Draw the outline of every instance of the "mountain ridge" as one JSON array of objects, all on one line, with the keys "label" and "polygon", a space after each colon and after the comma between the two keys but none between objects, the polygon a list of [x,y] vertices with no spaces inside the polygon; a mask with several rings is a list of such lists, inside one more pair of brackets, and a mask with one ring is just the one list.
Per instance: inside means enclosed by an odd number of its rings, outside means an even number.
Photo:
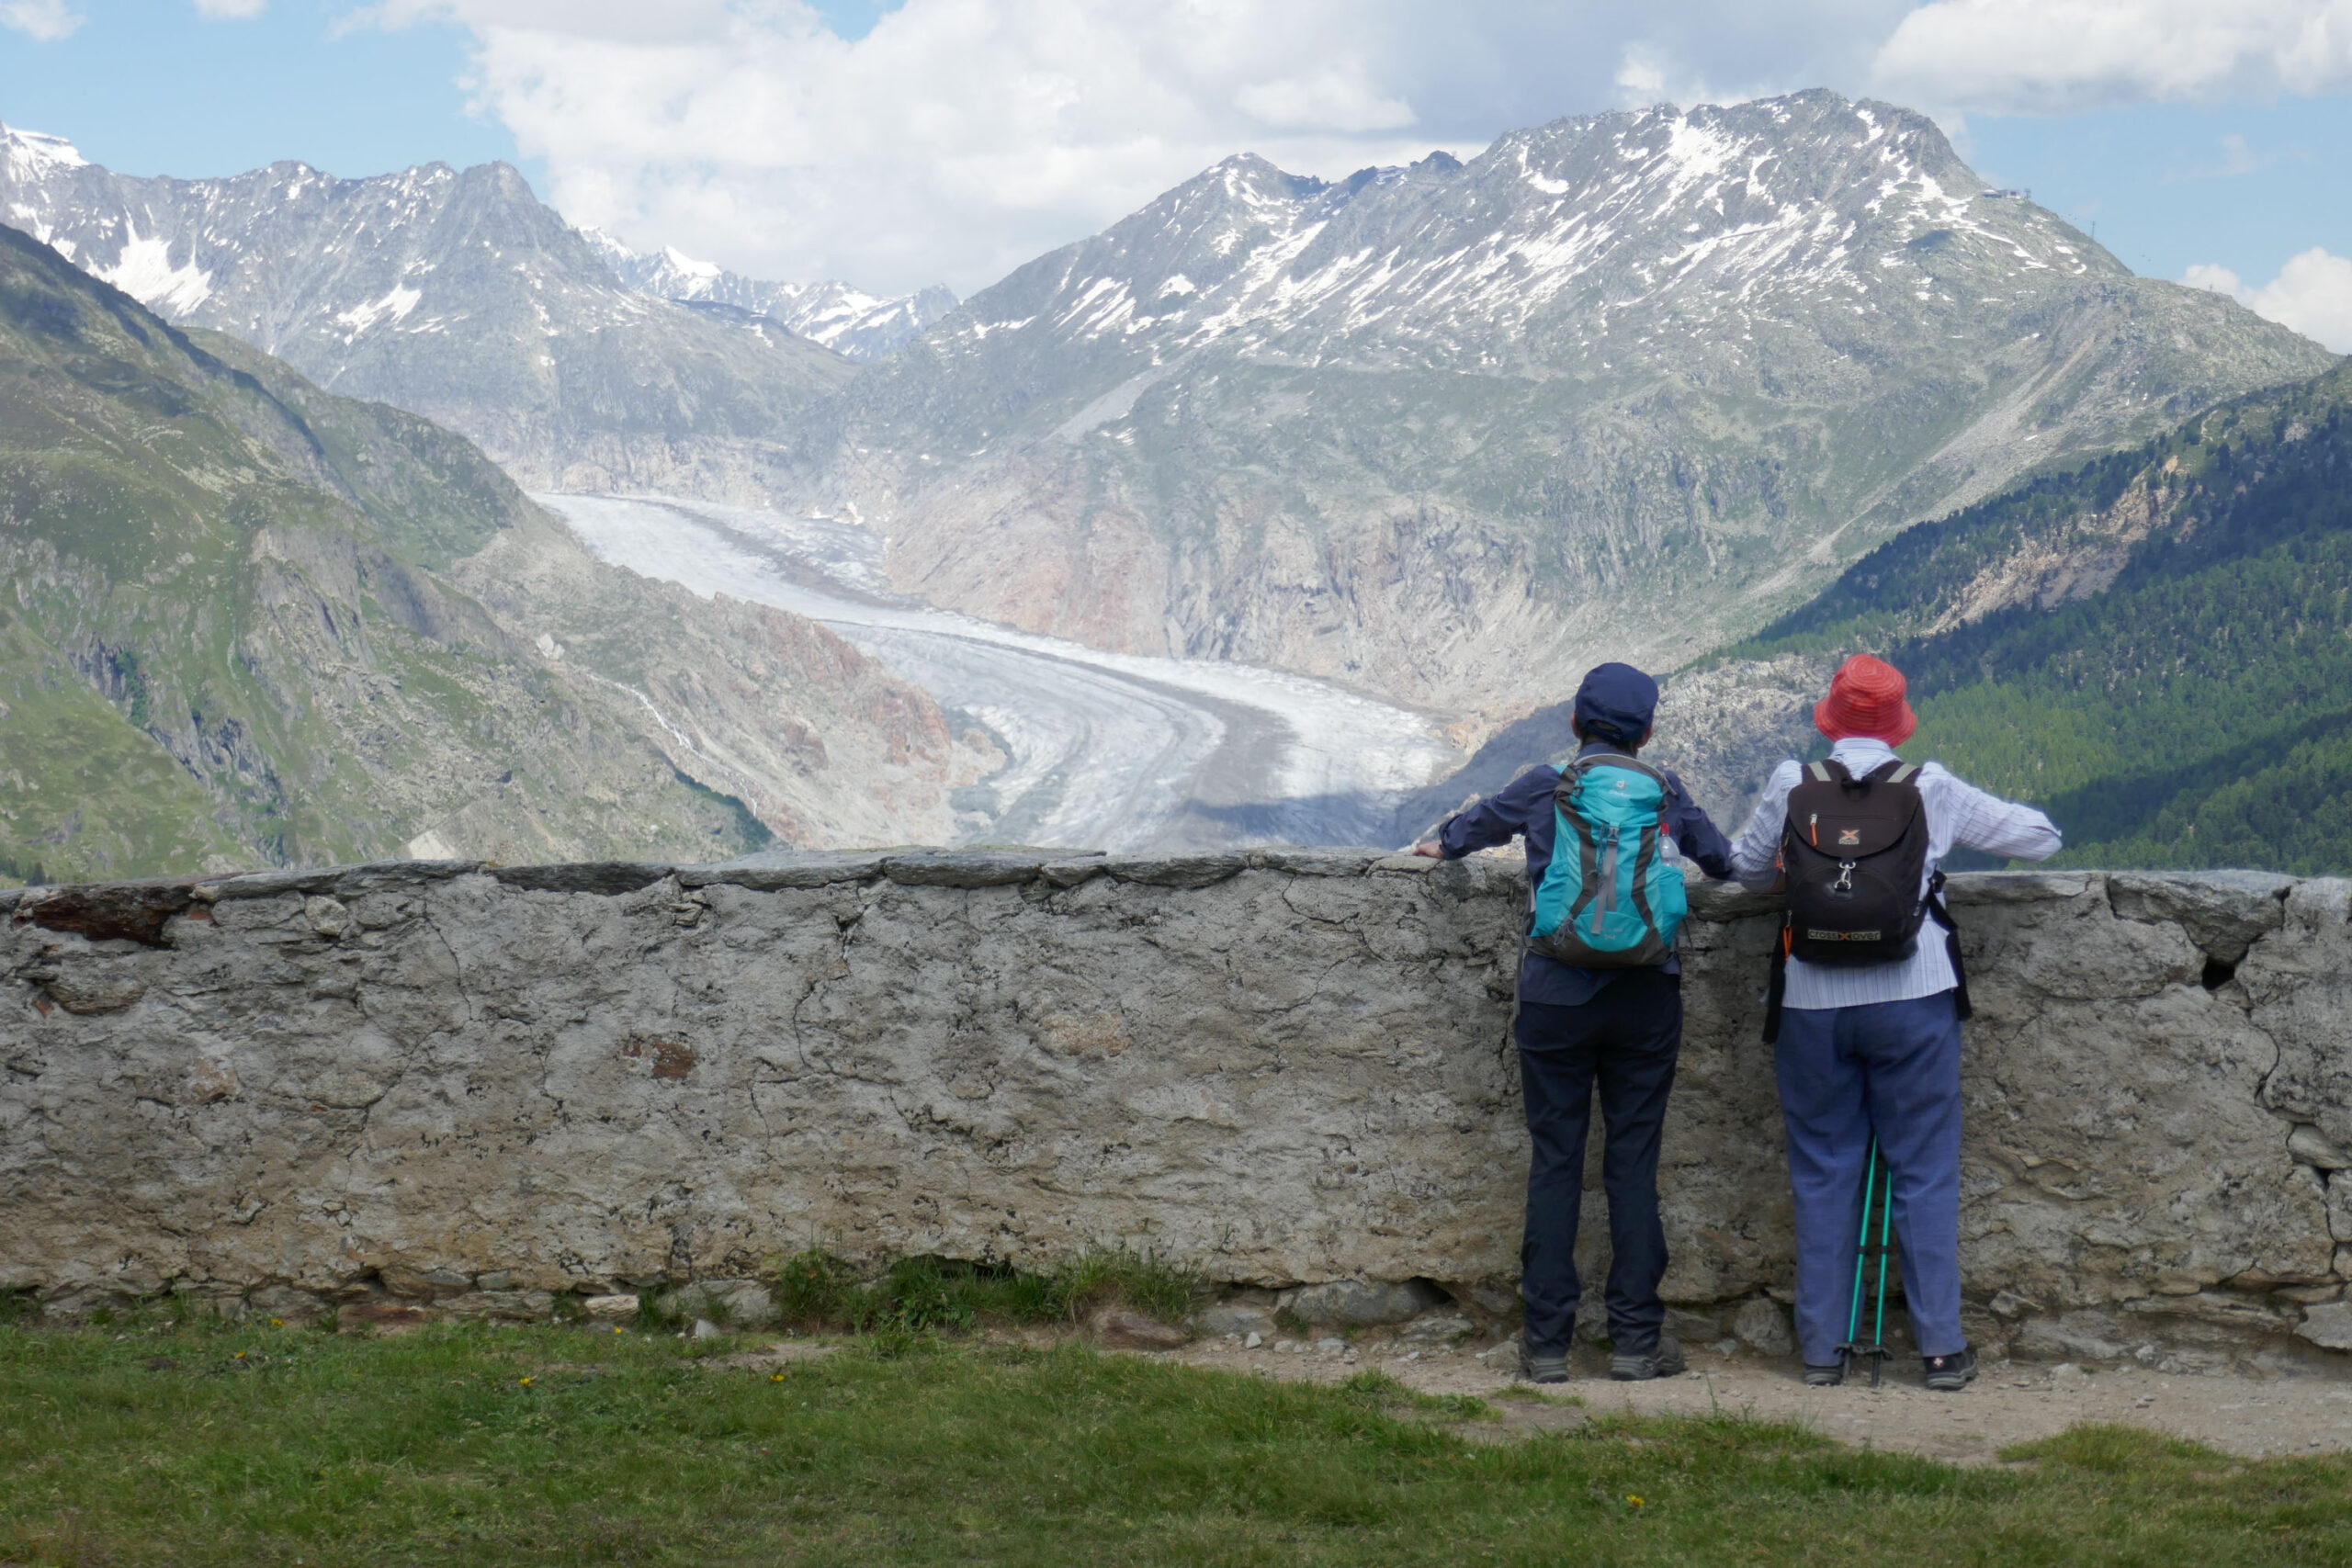
[{"label": "mountain ridge", "polygon": [[729,307],[777,323],[861,365],[887,357],[957,306],[954,293],[935,285],[895,299],[874,296],[834,278],[808,284],[755,279],[688,256],[669,246],[651,253],[638,253],[603,231],[585,227],[580,231],[618,278],[632,288],[683,303]]},{"label": "mountain ridge", "polygon": [[1732,107],[1578,117],[1506,135],[1466,164],[1443,156],[1327,184],[1244,155],[1225,161],[1096,235],[1021,266],[823,405],[804,499],[886,532],[896,585],[978,615],[1113,649],[1244,660],[1353,683],[1397,699],[1506,716],[1544,701],[1604,649],[1671,668],[1802,602],[1848,561],[1906,525],[1999,490],[2022,472],[2128,444],[2218,398],[2314,373],[2325,352],[2217,297],[2137,276],[2054,215],[1984,189],[1930,121],[1909,111],[1817,92]]},{"label": "mountain ridge", "polygon": [[324,388],[406,408],[467,435],[533,488],[685,490],[736,499],[763,499],[771,473],[796,461],[791,434],[801,413],[847,378],[854,367],[826,348],[761,321],[729,321],[625,287],[583,237],[537,199],[513,167],[498,163],[460,171],[440,163],[365,179],[339,179],[291,160],[220,180],[123,176],[81,159],[66,143],[0,127],[0,217],[180,324],[223,330],[284,360]]}]

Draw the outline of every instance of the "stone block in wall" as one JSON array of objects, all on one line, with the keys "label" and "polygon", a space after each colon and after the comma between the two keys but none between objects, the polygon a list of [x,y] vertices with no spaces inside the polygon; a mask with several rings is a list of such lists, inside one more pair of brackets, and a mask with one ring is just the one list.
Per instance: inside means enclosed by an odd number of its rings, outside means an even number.
[{"label": "stone block in wall", "polygon": [[2126,919],[2179,926],[2207,958],[2224,966],[2240,963],[2256,939],[2283,926],[2286,900],[2297,879],[2279,874],[2222,871],[2199,873],[2120,872],[2108,874],[2109,892],[2116,913]]},{"label": "stone block in wall", "polygon": [[[2274,1047],[2236,1006],[2194,984],[2101,1002],[2046,999],[2029,1012],[2015,1004],[1987,1010],[1967,1032],[1974,1069],[1964,1074],[1962,1257],[1973,1292],[2012,1291],[2054,1310],[2108,1304],[2168,1287],[2194,1289],[2255,1272],[2283,1281],[2325,1277],[2324,1191],[2285,1152],[2285,1128],[2257,1102]],[[1995,979],[1986,989],[2016,996],[2007,981]]]},{"label": "stone block in wall", "polygon": [[1768,1298],[1758,1297],[1743,1302],[1732,1316],[1731,1334],[1756,1352],[1772,1357],[1796,1354],[1797,1346],[1788,1310]]},{"label": "stone block in wall", "polygon": [[2352,1351],[2352,1304],[2341,1301],[2312,1305],[2305,1310],[2302,1320],[2294,1330],[2298,1337],[2324,1348],[2340,1351]]},{"label": "stone block in wall", "polygon": [[1277,1309],[1311,1325],[1380,1325],[1404,1323],[1448,1302],[1443,1292],[1421,1280],[1393,1282],[1339,1280],[1286,1291],[1278,1297]]},{"label": "stone block in wall", "polygon": [[2298,883],[2283,904],[2282,929],[2257,943],[2234,976],[2252,1003],[2251,1020],[2277,1045],[2278,1061],[2264,1088],[2264,1104],[2296,1121],[2313,1123],[2332,1145],[2352,1149],[2352,881],[2327,879]]},{"label": "stone block in wall", "polygon": [[1204,1335],[1243,1337],[1254,1333],[1269,1339],[1278,1333],[1273,1313],[1264,1306],[1245,1303],[1226,1303],[1203,1310],[1193,1320],[1195,1325]]},{"label": "stone block in wall", "polygon": [[662,1294],[656,1303],[661,1311],[673,1316],[707,1318],[734,1328],[763,1328],[775,1321],[778,1314],[771,1291],[762,1281],[746,1279],[720,1279],[696,1281]]}]

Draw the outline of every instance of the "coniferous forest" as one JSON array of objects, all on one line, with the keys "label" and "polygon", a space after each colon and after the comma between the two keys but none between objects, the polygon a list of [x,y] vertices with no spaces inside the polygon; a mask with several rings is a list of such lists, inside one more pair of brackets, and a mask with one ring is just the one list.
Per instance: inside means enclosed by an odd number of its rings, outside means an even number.
[{"label": "coniferous forest", "polygon": [[1914,528],[1858,562],[1827,592],[1735,652],[1866,647],[1881,649],[1909,674],[1922,725],[1912,755],[1938,758],[1985,787],[2043,804],[2068,831],[2067,863],[2149,867],[2250,866],[2312,873],[2352,871],[2352,369],[2339,368],[2310,383],[2228,403],[2141,447],[2034,481],[1943,521]]}]

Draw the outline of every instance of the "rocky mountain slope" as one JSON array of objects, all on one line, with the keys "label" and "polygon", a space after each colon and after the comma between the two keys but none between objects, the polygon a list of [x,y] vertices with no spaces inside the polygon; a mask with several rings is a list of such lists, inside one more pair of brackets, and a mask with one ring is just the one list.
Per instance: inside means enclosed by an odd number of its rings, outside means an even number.
[{"label": "rocky mountain slope", "polygon": [[1922,725],[1912,754],[1939,757],[1988,787],[2043,803],[2069,835],[2065,859],[2076,864],[2171,867],[2253,866],[2337,874],[2352,872],[2352,367],[2340,367],[2308,384],[2226,403],[2133,450],[2035,481],[1941,522],[1910,531],[1855,564],[1818,598],[1732,655],[1824,662],[1859,646],[1882,649],[1909,674]]},{"label": "rocky mountain slope", "polygon": [[873,296],[835,279],[814,283],[775,282],[752,278],[687,256],[669,246],[651,254],[635,252],[598,230],[583,229],[582,235],[619,279],[632,288],[680,302],[741,311],[774,321],[859,364],[885,358],[956,307],[954,293],[937,285],[897,299]]},{"label": "rocky mountain slope", "polygon": [[944,837],[946,791],[991,760],[952,740],[932,702],[810,622],[754,605],[707,601],[600,564],[471,446],[413,415],[331,395],[225,334],[180,332],[16,230],[0,228],[0,874],[35,880],[343,861],[404,852],[543,861],[606,856],[712,859],[769,842],[888,842]]},{"label": "rocky mountain slope", "polygon": [[1993,493],[2024,473],[2134,442],[2218,399],[2318,372],[2324,351],[2217,296],[2137,276],[2050,212],[1986,190],[1923,116],[1819,91],[1739,106],[1575,118],[1504,136],[1467,165],[1443,156],[1329,185],[1237,156],[1102,232],[1023,266],[850,386],[827,410],[838,423],[807,497],[887,532],[897,584],[982,615],[1116,649],[1243,659],[1357,682],[1396,697],[1507,716],[1559,694],[1596,655],[1671,668],[1804,601],[1841,567],[1906,525]]},{"label": "rocky mountain slope", "polygon": [[63,141],[0,128],[0,220],[31,234],[177,324],[220,329],[276,355],[333,392],[390,402],[469,435],[519,479],[537,488],[676,490],[756,502],[778,464],[788,462],[807,408],[846,380],[854,367],[823,347],[747,315],[696,310],[622,285],[589,242],[536,199],[514,169],[498,164],[458,172],[438,164],[368,179],[341,180],[292,162],[220,180],[135,179],[86,163]]}]

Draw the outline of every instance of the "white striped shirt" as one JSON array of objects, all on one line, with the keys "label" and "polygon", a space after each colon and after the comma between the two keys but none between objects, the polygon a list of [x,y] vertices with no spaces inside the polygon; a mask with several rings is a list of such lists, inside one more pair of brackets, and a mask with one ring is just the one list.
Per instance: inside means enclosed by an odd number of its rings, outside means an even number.
[{"label": "white striped shirt", "polygon": [[[1962,781],[1932,761],[1915,774],[1926,814],[1930,840],[1921,890],[1923,899],[1934,874],[1955,844],[2011,859],[2043,860],[2062,848],[2061,833],[2041,811],[1999,799]],[[1794,1009],[1826,1009],[1917,998],[1935,995],[1958,985],[1940,929],[1928,919],[1913,957],[1897,962],[1865,965],[1826,965],[1789,959],[1783,1006]],[[1733,843],[1733,865],[1739,881],[1754,889],[1769,888],[1776,879],[1788,796],[1803,777],[1803,764],[1792,759],[1776,768],[1747,826]],[[1894,750],[1877,739],[1855,738],[1837,742],[1830,756],[1858,777],[1894,759]]]}]

